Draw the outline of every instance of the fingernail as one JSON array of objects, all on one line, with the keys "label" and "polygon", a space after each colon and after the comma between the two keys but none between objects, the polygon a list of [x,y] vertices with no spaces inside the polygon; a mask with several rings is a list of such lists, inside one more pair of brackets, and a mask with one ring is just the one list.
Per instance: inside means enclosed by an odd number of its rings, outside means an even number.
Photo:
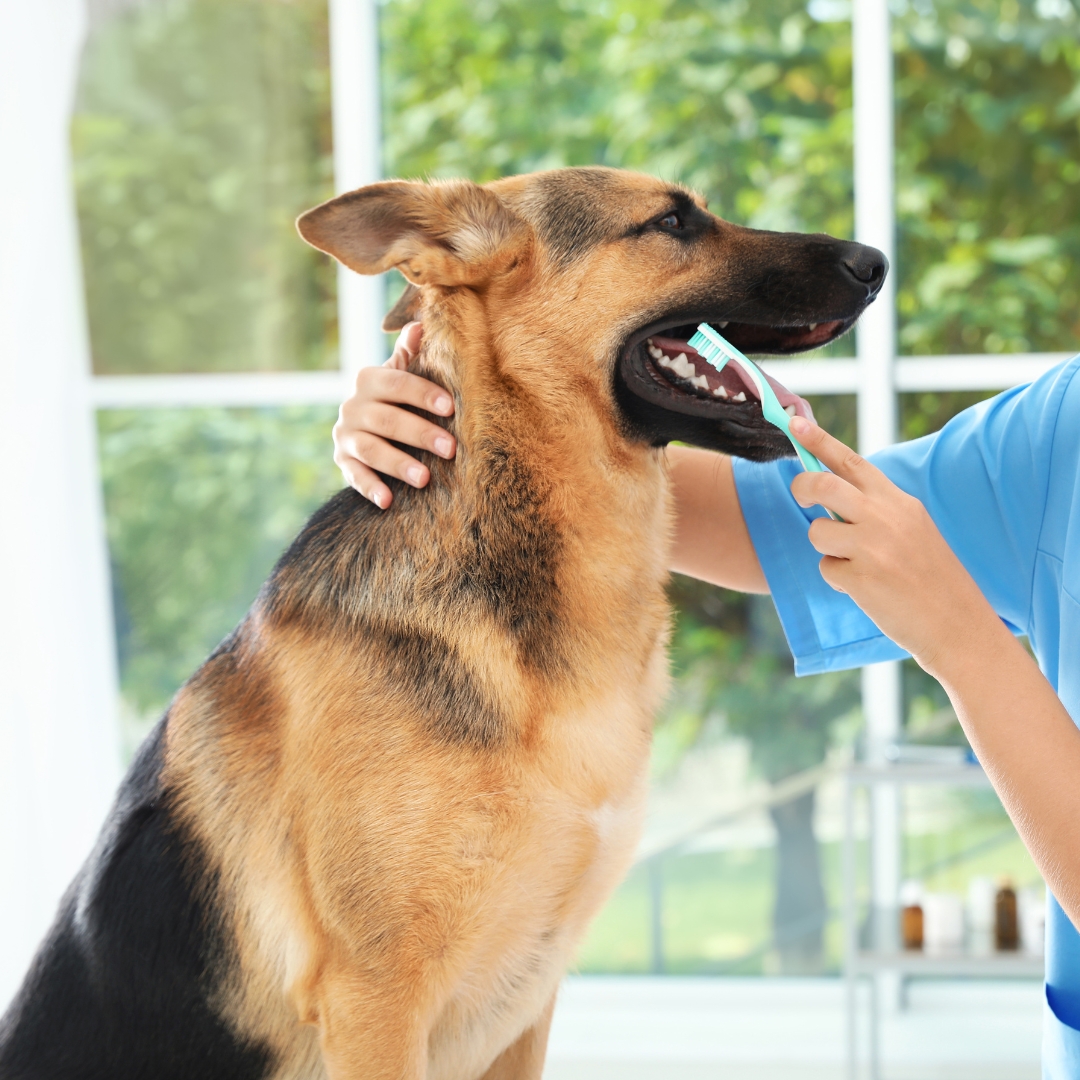
[{"label": "fingernail", "polygon": [[452,407],[452,400],[447,396],[443,395],[436,398],[434,402],[434,411],[444,414],[449,413]]},{"label": "fingernail", "polygon": [[811,425],[807,419],[801,416],[795,416],[790,421],[790,428],[796,435],[804,434],[810,430]]},{"label": "fingernail", "polygon": [[434,446],[435,452],[444,457],[449,457],[453,451],[453,442],[449,437],[443,436],[439,436],[434,441]]},{"label": "fingernail", "polygon": [[407,469],[406,475],[409,482],[418,487],[423,482],[424,476],[424,472],[421,466],[412,466]]},{"label": "fingernail", "polygon": [[374,491],[371,496],[372,501],[381,509],[385,509],[385,496],[383,491]]}]

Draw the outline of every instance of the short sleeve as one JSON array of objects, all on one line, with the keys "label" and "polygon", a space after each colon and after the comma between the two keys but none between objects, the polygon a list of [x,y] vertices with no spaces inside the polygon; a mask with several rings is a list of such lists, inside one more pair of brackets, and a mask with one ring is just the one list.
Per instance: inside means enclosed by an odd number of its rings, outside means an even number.
[{"label": "short sleeve", "polygon": [[[1016,632],[1028,631],[1032,602],[1032,580],[1044,514],[1057,424],[1066,398],[1076,398],[1076,417],[1080,422],[1080,381],[1075,379],[1079,358],[1057,367],[1032,384],[1005,393],[962,412],[936,434],[894,446],[871,458],[899,487],[922,500],[944,536],[1004,621]],[[794,656],[797,674],[810,674],[903,657],[908,655],[886,638],[848,597],[831,589],[819,574],[819,555],[806,538],[810,520],[825,513],[819,508],[801,509],[790,494],[790,483],[800,467],[792,458],[762,465],[736,459],[733,467],[741,507]]]}]

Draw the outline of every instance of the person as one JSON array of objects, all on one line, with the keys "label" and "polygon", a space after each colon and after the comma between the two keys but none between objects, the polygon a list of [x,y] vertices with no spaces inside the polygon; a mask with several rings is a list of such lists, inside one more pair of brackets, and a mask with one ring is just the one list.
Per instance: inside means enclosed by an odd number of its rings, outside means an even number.
[{"label": "person", "polygon": [[[761,465],[686,446],[666,449],[677,517],[670,568],[731,589],[772,594],[800,675],[911,656],[947,691],[964,731],[1051,891],[1047,919],[1043,1075],[1051,1080],[1080,1077],[1080,870],[1080,712],[1080,422],[1079,356],[1039,378],[962,412],[936,434],[894,446],[866,461],[807,419],[792,419],[794,434],[831,472],[805,473],[792,458]],[[349,483],[384,509],[392,502],[380,472],[422,488],[428,470],[388,440],[453,457],[453,436],[402,405],[448,416],[454,405],[444,390],[404,369],[419,347],[421,327],[406,326],[386,367],[363,369],[334,429],[335,459]],[[1038,665],[1016,637],[1027,635]],[[840,514],[841,522],[826,517],[824,506]]]}]

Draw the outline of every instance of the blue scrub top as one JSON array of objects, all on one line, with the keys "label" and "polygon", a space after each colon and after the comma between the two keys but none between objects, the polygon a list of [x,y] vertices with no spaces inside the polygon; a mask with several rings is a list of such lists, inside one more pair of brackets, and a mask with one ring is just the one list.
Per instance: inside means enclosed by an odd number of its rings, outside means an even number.
[{"label": "blue scrub top", "polygon": [[[1080,356],[1054,369],[1029,386],[1014,389],[961,413],[936,434],[891,447],[871,459],[902,489],[918,497],[1002,619],[1014,631],[1028,636],[1042,669],[1074,720],[1080,722],[1080,381]],[[763,465],[735,460],[735,478],[741,506],[800,674],[812,674],[907,656],[848,597],[832,590],[818,572],[819,556],[807,539],[808,522],[824,513],[820,508],[801,509],[790,494],[789,484],[800,468],[793,459]],[[1050,1080],[1080,1079],[1080,935],[1051,896],[1047,917],[1046,996],[1042,1075]]]}]

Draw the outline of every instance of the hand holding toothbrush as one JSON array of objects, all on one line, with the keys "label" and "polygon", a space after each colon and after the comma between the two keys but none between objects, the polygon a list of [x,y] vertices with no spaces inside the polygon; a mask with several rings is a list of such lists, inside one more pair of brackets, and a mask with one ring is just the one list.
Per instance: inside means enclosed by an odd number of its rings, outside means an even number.
[{"label": "hand holding toothbrush", "polygon": [[818,457],[832,472],[802,472],[794,478],[790,490],[801,506],[822,505],[838,513],[843,521],[820,518],[812,522],[808,537],[823,557],[819,565],[824,580],[837,591],[848,594],[886,635],[910,652],[925,670],[941,678],[956,658],[968,656],[988,633],[998,634],[1004,627],[966,569],[956,557],[921,502],[894,485],[880,470],[803,416],[791,419],[790,430],[804,448]]}]

